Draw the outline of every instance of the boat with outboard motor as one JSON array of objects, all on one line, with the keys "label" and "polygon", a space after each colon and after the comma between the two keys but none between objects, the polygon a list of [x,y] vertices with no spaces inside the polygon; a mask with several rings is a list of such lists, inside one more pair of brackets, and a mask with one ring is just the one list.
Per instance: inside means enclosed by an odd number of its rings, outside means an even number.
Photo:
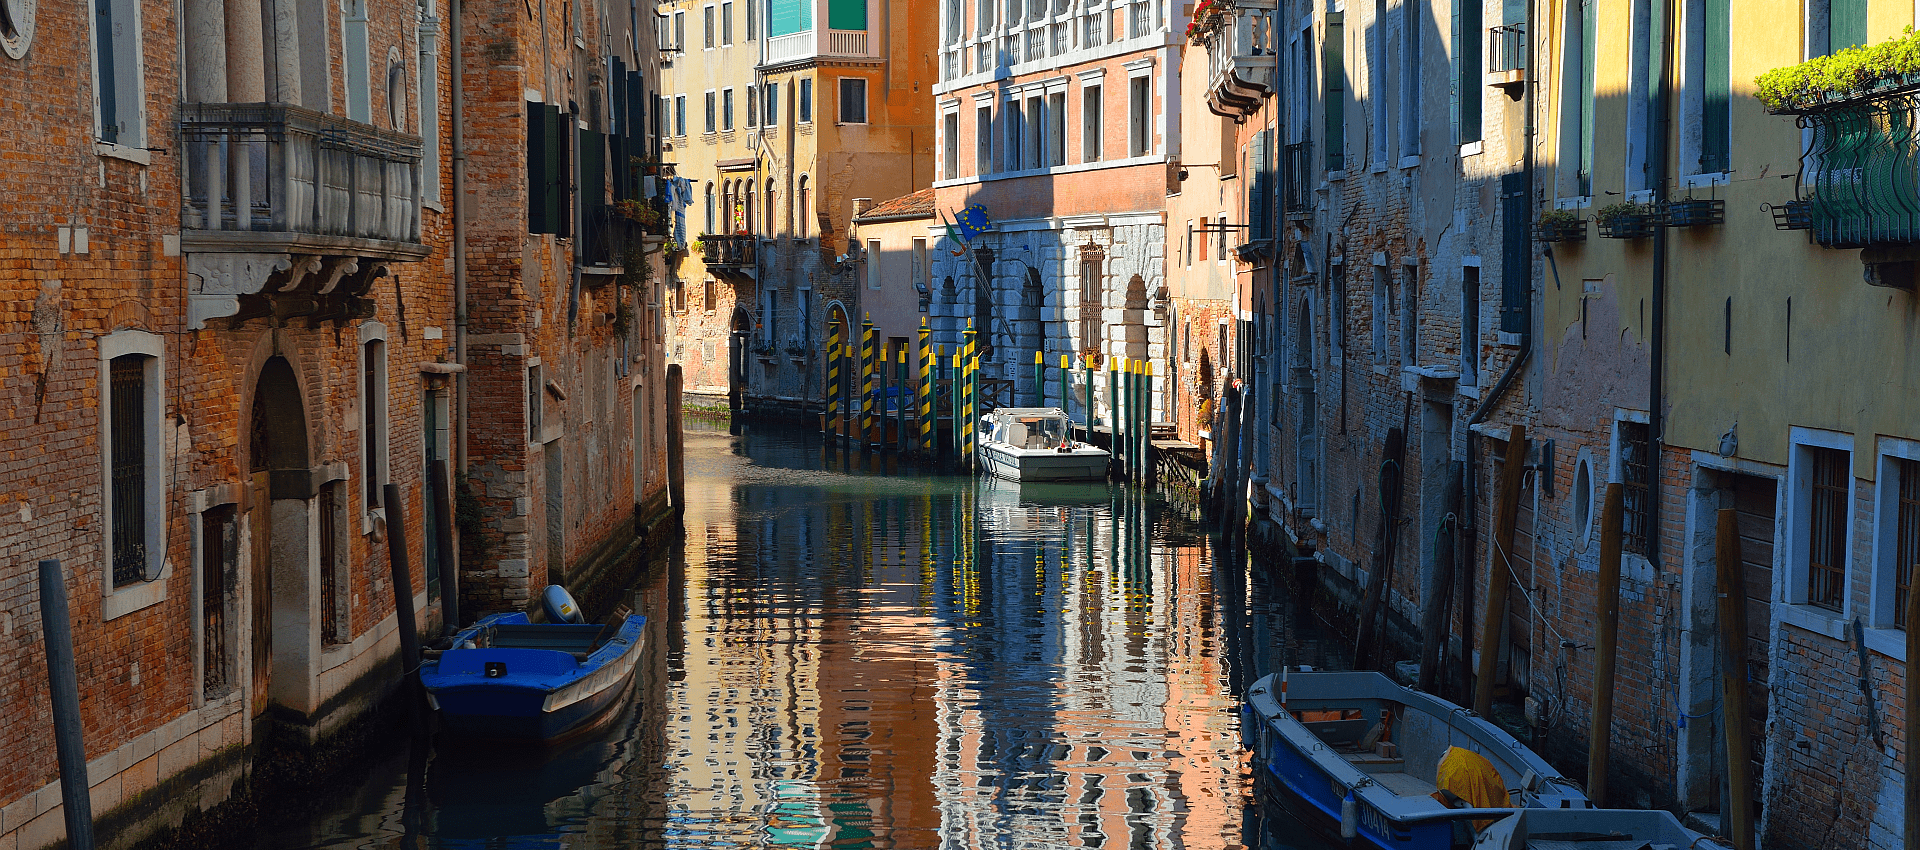
[{"label": "boat with outboard motor", "polygon": [[1095,481],[1105,479],[1109,458],[1107,450],[1072,439],[1072,421],[1061,408],[998,408],[982,418],[978,441],[978,453],[983,467],[995,476],[1015,481]]},{"label": "boat with outboard motor", "polygon": [[1707,836],[1684,827],[1670,812],[1663,810],[1577,809],[1522,809],[1482,829],[1474,838],[1474,850],[1730,850],[1734,845],[1727,839]]},{"label": "boat with outboard motor", "polygon": [[1589,809],[1592,805],[1578,787],[1500,728],[1448,701],[1403,687],[1378,672],[1282,672],[1260,678],[1249,690],[1242,711],[1242,730],[1259,771],[1277,783],[1282,803],[1303,820],[1334,837],[1383,850],[1448,850],[1518,807]]},{"label": "boat with outboard motor", "polygon": [[544,589],[539,608],[548,622],[537,622],[524,611],[489,615],[457,633],[449,649],[427,652],[419,673],[430,706],[441,716],[443,728],[457,734],[531,740],[554,740],[587,725],[625,697],[643,647],[646,618],[621,607],[603,624],[586,624],[574,599],[556,584]]}]

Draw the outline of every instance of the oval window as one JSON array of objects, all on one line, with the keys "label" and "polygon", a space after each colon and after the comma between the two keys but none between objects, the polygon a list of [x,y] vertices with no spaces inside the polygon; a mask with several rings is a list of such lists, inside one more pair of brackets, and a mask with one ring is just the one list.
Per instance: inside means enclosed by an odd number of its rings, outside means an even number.
[{"label": "oval window", "polygon": [[1587,546],[1592,530],[1593,506],[1594,495],[1591,463],[1589,458],[1581,457],[1577,464],[1574,478],[1572,496],[1573,526],[1576,531],[1579,546],[1582,550]]}]

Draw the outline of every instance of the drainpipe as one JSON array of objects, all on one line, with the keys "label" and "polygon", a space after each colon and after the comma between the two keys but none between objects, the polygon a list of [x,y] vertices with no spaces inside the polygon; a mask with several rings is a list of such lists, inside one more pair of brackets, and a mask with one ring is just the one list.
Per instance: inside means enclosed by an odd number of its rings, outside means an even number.
[{"label": "drainpipe", "polygon": [[[1646,557],[1651,564],[1659,564],[1660,464],[1664,442],[1664,418],[1663,414],[1664,376],[1665,306],[1668,245],[1668,229],[1662,226],[1655,228],[1651,280],[1651,310],[1649,334],[1652,345],[1649,381],[1648,414],[1648,479]],[[1660,49],[1660,71],[1653,129],[1658,141],[1650,147],[1650,163],[1652,199],[1657,206],[1666,200],[1666,178],[1670,148],[1671,106],[1675,3],[1671,0],[1664,5]]]},{"label": "drainpipe", "polygon": [[463,476],[468,468],[467,414],[468,406],[467,340],[469,319],[467,297],[466,238],[467,221],[465,192],[467,159],[465,150],[462,0],[449,0],[452,103],[450,113],[452,156],[452,195],[450,208],[453,227],[453,276],[455,325],[454,360],[463,367],[454,377],[457,432],[455,438],[455,467]]}]

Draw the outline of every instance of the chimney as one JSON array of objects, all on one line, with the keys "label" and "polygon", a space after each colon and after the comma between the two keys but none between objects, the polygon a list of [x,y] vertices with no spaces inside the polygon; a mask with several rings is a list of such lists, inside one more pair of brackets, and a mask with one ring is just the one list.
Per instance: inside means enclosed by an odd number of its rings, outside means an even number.
[{"label": "chimney", "polygon": [[855,219],[864,214],[867,209],[871,207],[872,203],[872,198],[856,198],[852,200],[852,214]]}]

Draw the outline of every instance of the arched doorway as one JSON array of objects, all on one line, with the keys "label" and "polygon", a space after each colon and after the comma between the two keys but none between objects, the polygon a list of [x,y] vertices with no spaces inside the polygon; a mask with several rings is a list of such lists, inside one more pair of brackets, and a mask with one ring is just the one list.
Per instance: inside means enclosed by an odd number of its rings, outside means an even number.
[{"label": "arched doorway", "polygon": [[747,381],[747,357],[749,346],[749,336],[752,331],[752,318],[744,307],[736,305],[732,318],[729,339],[728,393],[730,410],[736,413],[742,409]]},{"label": "arched doorway", "polygon": [[313,622],[314,602],[310,579],[314,577],[311,522],[312,479],[304,406],[296,374],[286,359],[276,355],[265,362],[254,386],[249,420],[250,526],[252,717],[265,713],[269,701],[290,704],[303,711],[311,709],[307,673],[319,649]]}]

